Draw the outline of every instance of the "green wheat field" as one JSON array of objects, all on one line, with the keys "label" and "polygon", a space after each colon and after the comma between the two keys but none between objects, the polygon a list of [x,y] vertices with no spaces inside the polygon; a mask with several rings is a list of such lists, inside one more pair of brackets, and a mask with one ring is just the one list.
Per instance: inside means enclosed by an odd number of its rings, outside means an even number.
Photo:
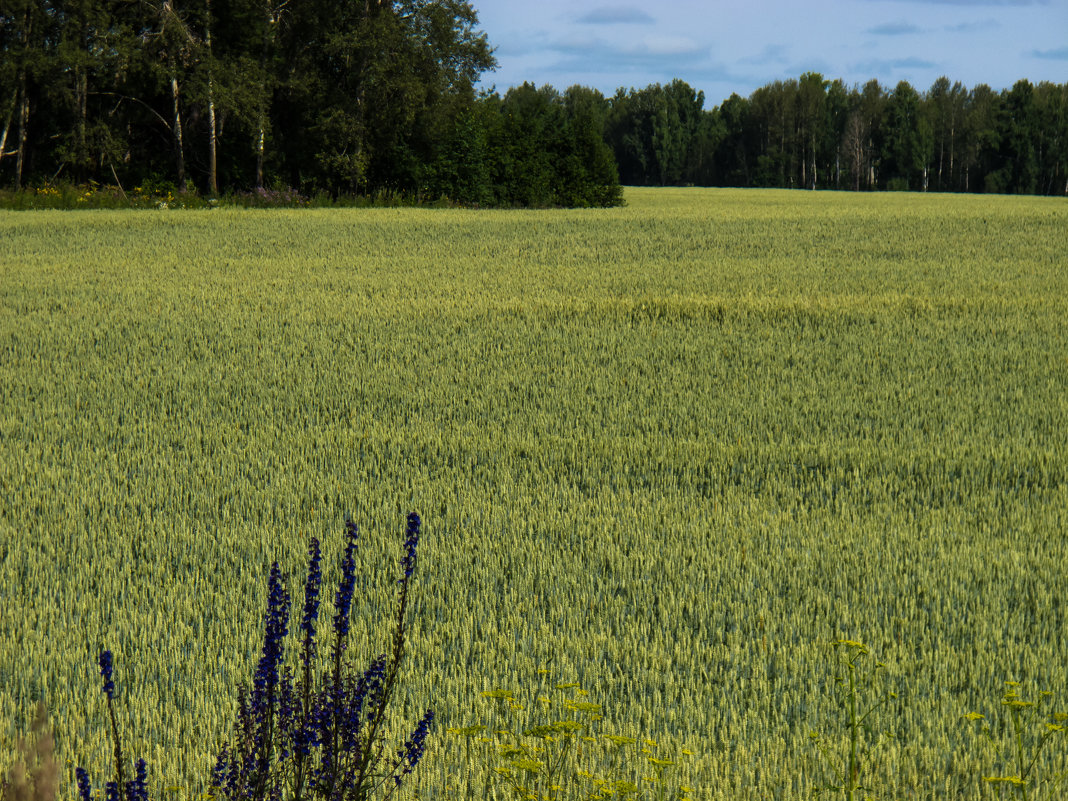
[{"label": "green wheat field", "polygon": [[[841,738],[841,702],[834,694],[834,639],[863,640],[886,667],[883,685],[898,695],[878,716],[869,780],[879,798],[996,798],[981,777],[999,769],[965,714],[996,714],[1007,679],[1068,707],[1068,202],[1055,198],[630,188],[626,207],[604,210],[503,211],[431,209],[0,212],[0,771],[10,765],[39,698],[51,712],[66,799],[79,763],[100,783],[111,775],[111,744],[96,658],[102,647],[114,650],[118,720],[128,754],[148,759],[151,797],[197,801],[259,654],[270,561],[283,563],[299,623],[308,537],[324,542],[323,630],[329,632],[346,512],[361,526],[353,653],[360,663],[389,648],[395,573],[407,510],[424,517],[406,672],[396,704],[398,741],[428,705],[439,717],[406,797],[459,797],[467,771],[462,740],[445,730],[489,720],[483,690],[537,694],[540,682],[578,682],[605,710],[597,732],[652,739],[697,799],[801,799],[827,777],[809,732]],[[1035,766],[1046,775],[1068,770],[1064,737]]]}]

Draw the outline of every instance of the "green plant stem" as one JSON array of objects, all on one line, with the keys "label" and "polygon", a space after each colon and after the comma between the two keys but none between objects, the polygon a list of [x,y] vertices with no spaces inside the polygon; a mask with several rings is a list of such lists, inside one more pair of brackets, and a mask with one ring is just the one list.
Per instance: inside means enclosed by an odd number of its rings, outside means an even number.
[{"label": "green plant stem", "polygon": [[850,724],[850,752],[847,781],[846,785],[848,801],[853,801],[853,795],[856,781],[857,763],[857,744],[859,724],[857,720],[856,709],[855,664],[851,659],[848,664],[849,684]]},{"label": "green plant stem", "polygon": [[1014,732],[1017,758],[1017,764],[1020,777],[1023,783],[1018,786],[1024,801],[1028,801],[1028,796],[1026,782],[1027,777],[1024,765],[1024,759],[1022,729],[1019,718],[1021,712],[1017,709],[1013,709],[1011,714]]}]

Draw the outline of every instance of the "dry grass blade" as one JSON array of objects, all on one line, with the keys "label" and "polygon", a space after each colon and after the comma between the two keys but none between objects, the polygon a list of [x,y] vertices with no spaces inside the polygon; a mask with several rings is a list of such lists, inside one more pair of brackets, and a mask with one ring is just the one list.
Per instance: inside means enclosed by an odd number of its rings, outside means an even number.
[{"label": "dry grass blade", "polygon": [[55,801],[59,785],[59,768],[54,756],[54,742],[52,734],[48,727],[48,716],[43,703],[39,703],[32,726],[33,738],[32,747],[24,738],[19,741],[20,756],[0,785],[0,801]]}]

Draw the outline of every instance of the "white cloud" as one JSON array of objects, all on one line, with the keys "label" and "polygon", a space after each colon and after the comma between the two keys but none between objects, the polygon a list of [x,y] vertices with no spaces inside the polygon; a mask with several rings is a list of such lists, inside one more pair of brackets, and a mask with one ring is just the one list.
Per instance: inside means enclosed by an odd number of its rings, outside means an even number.
[{"label": "white cloud", "polygon": [[698,43],[689,37],[666,35],[653,35],[645,38],[642,44],[642,49],[650,55],[688,55],[696,53],[704,49]]},{"label": "white cloud", "polygon": [[921,29],[915,25],[905,22],[896,22],[894,23],[886,23],[869,28],[867,32],[874,35],[893,36],[916,34],[921,32]]},{"label": "white cloud", "polygon": [[592,10],[578,18],[578,23],[589,24],[655,24],[655,19],[640,9],[629,6],[602,6]]},{"label": "white cloud", "polygon": [[1034,57],[1042,59],[1055,60],[1068,60],[1068,47],[1061,47],[1061,48],[1046,50],[1034,50],[1029,54]]}]

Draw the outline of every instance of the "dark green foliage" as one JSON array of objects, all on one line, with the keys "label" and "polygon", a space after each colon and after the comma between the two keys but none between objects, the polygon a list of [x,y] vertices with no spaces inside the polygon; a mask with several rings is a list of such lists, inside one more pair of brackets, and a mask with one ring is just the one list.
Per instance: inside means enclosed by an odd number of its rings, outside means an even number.
[{"label": "dark green foliage", "polygon": [[607,102],[599,92],[582,87],[573,87],[562,95],[549,85],[539,88],[528,83],[510,90],[502,97],[492,94],[479,100],[484,136],[484,162],[491,185],[492,201],[500,205],[534,207],[562,206],[575,207],[615,205],[621,202],[621,191],[614,161],[603,134]]},{"label": "dark green foliage", "polygon": [[178,192],[199,192],[210,199],[250,191],[295,191],[306,197],[388,197],[420,202],[521,206],[600,206],[621,203],[620,184],[927,190],[1068,194],[1068,85],[1023,81],[999,93],[982,84],[969,90],[942,77],[924,94],[902,81],[890,92],[875,81],[851,89],[816,72],[772,83],[706,111],[704,94],[681,80],[618,92],[609,100],[593,89],[524,86],[478,95],[474,84],[496,63],[472,3],[461,0],[53,0],[5,0],[0,5],[0,185],[16,188],[60,184],[113,186],[123,198],[148,181],[172,183]]},{"label": "dark green foliage", "polygon": [[608,138],[614,149],[622,181],[634,185],[662,185],[705,182],[713,176],[708,171],[707,156],[717,143],[717,128],[711,116],[703,112],[704,93],[693,90],[687,83],[676,79],[666,86],[655,84],[640,90],[618,91],[612,100],[609,113]]},{"label": "dark green foliage", "polygon": [[[598,139],[602,117],[568,109],[551,88],[546,108],[536,103],[524,111],[524,92],[502,104],[476,95],[473,84],[496,63],[471,3],[460,0],[370,0],[346,4],[323,0],[154,0],[114,3],[100,0],[8,0],[0,8],[0,182],[13,186],[94,182],[118,187],[120,194],[149,180],[170,180],[178,190],[196,189],[212,197],[246,191],[296,190],[306,196],[440,198],[467,204],[590,205],[618,202],[619,190],[611,154]],[[517,118],[493,119],[507,109]]]},{"label": "dark green foliage", "polygon": [[933,155],[933,137],[929,122],[921,113],[921,101],[919,93],[906,81],[901,81],[889,96],[886,106],[887,135],[883,147],[883,162],[888,181],[903,189],[927,189],[927,167]]},{"label": "dark green foliage", "polygon": [[566,206],[601,206],[618,205],[622,197],[617,168],[612,153],[605,140],[605,129],[608,107],[607,101],[598,91],[574,85],[566,91],[562,99],[564,111],[563,150],[558,168],[561,173],[559,203]]},{"label": "dark green foliage", "polygon": [[818,73],[806,73],[796,80],[776,81],[757,89],[748,99],[733,95],[716,108],[703,110],[704,96],[681,81],[617,92],[608,105],[606,134],[624,184],[778,187],[824,189],[893,189],[1068,194],[1068,85],[1020,81],[1009,91],[996,92],[982,84],[970,91],[942,76],[923,94],[904,81],[888,92],[874,80],[848,89],[841,80],[829,81]]}]

